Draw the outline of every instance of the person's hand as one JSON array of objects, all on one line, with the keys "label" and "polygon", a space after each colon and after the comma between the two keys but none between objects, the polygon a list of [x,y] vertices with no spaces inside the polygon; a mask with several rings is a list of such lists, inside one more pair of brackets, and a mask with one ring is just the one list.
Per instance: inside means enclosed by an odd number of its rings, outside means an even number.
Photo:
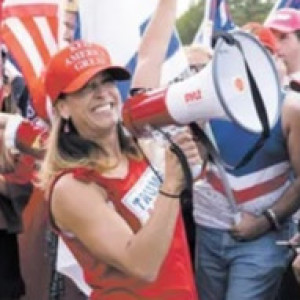
[{"label": "person's hand", "polygon": [[[173,185],[173,190],[180,194],[180,193],[184,187],[184,175],[182,167],[180,162],[176,155],[172,151],[170,148],[166,150],[166,153],[165,180],[164,185],[167,184],[169,189]],[[189,130],[181,131],[172,137],[172,140],[178,145],[185,155],[190,166],[197,164],[201,161],[200,155],[197,147],[192,135]]]},{"label": "person's hand", "polygon": [[244,212],[242,212],[241,215],[240,221],[231,228],[230,232],[231,234],[236,240],[241,241],[245,241],[254,239],[260,236],[269,230],[269,225],[267,221],[264,216],[257,216],[253,214]]},{"label": "person's hand", "polygon": [[180,148],[183,152],[190,166],[198,165],[202,160],[201,158],[199,149],[189,128],[187,127],[183,127],[180,132],[176,134],[173,138],[173,140]]}]

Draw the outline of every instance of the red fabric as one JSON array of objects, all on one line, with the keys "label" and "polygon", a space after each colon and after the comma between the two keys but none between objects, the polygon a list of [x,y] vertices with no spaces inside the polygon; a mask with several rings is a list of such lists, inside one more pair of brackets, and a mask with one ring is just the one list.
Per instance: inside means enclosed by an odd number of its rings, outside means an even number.
[{"label": "red fabric", "polygon": [[284,33],[290,33],[300,29],[300,13],[298,9],[295,9],[290,7],[286,7],[278,10],[274,12],[274,14],[266,21],[265,26],[274,30]]},{"label": "red fabric", "polygon": [[[1,29],[1,36],[10,51],[20,67],[23,74],[31,96],[35,109],[39,116],[47,120],[50,117],[48,111],[51,104],[50,100],[46,96],[41,85],[40,76],[44,67],[48,62],[52,55],[57,51],[58,43],[58,5],[56,0],[51,1],[47,0],[41,0],[37,1],[33,0],[26,1],[26,3],[16,3],[13,1],[6,0],[3,5],[3,23]],[[49,33],[45,41],[45,32]],[[31,42],[24,43],[28,38]],[[16,27],[20,29],[16,31]]]},{"label": "red fabric", "polygon": [[[62,235],[65,241],[77,259],[84,270],[86,280],[89,285],[94,288],[91,297],[94,300],[130,300],[134,299],[177,300],[198,300],[194,280],[182,217],[183,216],[179,215],[169,252],[161,268],[158,279],[152,283],[147,283],[126,275],[116,270],[105,264],[97,262],[93,257],[88,254],[81,243],[77,239],[67,237]],[[88,182],[93,181],[105,188],[116,209],[128,223],[135,232],[141,227],[139,220],[122,204],[122,197],[130,190],[132,186],[143,174],[147,167],[146,162],[142,161],[130,160],[128,176],[124,179],[118,179],[104,178],[97,172],[81,168],[72,171],[74,177],[82,181]]]},{"label": "red fabric", "polygon": [[33,180],[35,173],[35,160],[32,156],[26,155],[21,155],[18,161],[17,165],[12,173],[3,174],[4,178],[5,177],[6,181],[17,184],[25,184],[30,182]]},{"label": "red fabric", "polygon": [[276,53],[278,46],[277,41],[275,36],[270,29],[265,27],[259,23],[255,22],[250,22],[246,24],[241,28],[248,31],[257,37],[261,43],[273,53]]},{"label": "red fabric", "polygon": [[111,74],[114,79],[119,80],[129,79],[130,75],[127,70],[119,66],[112,65],[109,53],[100,45],[77,40],[58,52],[50,61],[45,72],[45,89],[54,104],[61,93],[68,93],[77,91],[81,88],[95,75],[100,72],[107,71]]},{"label": "red fabric", "polygon": [[23,149],[21,150],[29,153],[33,151],[37,154],[40,152],[41,157],[43,153],[45,148],[45,143],[49,133],[47,130],[28,121],[23,121],[19,126],[17,130],[16,139],[16,145],[17,143],[19,149]]}]

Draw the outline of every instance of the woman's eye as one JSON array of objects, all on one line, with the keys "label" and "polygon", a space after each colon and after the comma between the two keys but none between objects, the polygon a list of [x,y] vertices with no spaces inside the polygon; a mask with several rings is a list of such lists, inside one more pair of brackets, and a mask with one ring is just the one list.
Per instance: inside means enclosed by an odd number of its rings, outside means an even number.
[{"label": "woman's eye", "polygon": [[99,84],[100,83],[95,82],[91,82],[93,83],[90,83],[90,88],[89,86],[90,90],[92,90],[93,91],[97,89]]}]

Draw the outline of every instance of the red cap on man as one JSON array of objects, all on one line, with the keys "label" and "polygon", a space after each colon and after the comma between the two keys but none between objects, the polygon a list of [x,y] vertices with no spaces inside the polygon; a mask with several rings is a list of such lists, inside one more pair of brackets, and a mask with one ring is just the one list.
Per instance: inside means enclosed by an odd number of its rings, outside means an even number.
[{"label": "red cap on man", "polygon": [[278,47],[276,39],[274,35],[270,29],[265,27],[259,23],[255,22],[249,22],[242,26],[242,29],[256,36],[263,45],[267,48],[273,53],[275,53],[276,52]]},{"label": "red cap on man", "polygon": [[300,29],[300,11],[296,9],[290,8],[283,8],[276,11],[273,16],[272,16],[266,21],[265,26],[271,29],[284,33],[290,33]]},{"label": "red cap on man", "polygon": [[99,72],[106,71],[110,73],[114,80],[126,80],[130,78],[130,73],[124,68],[120,66],[112,65],[110,56],[109,55],[105,48],[97,44],[89,43],[82,41],[74,41],[65,48],[61,50],[52,57],[45,71],[45,79],[44,83],[45,87],[45,91],[50,97],[53,103],[56,101],[61,93],[69,93],[77,91],[81,88],[94,76]]}]

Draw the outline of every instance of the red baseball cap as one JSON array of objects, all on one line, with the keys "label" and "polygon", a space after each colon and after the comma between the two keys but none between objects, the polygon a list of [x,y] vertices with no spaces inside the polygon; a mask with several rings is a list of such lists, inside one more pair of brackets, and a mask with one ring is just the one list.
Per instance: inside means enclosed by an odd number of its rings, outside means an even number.
[{"label": "red baseball cap", "polygon": [[276,30],[283,33],[290,33],[300,29],[300,11],[296,9],[290,8],[283,8],[276,11],[273,16],[272,16],[266,21],[265,26],[271,29]]},{"label": "red baseball cap", "polygon": [[130,73],[124,68],[120,66],[112,65],[110,56],[105,48],[99,45],[78,40],[73,42],[65,48],[56,53],[50,60],[49,64],[46,66],[44,81],[45,91],[50,97],[54,104],[61,93],[69,93],[77,91],[81,88],[95,75],[100,72],[105,71],[109,72],[114,79],[119,80],[126,80],[130,78]]}]

